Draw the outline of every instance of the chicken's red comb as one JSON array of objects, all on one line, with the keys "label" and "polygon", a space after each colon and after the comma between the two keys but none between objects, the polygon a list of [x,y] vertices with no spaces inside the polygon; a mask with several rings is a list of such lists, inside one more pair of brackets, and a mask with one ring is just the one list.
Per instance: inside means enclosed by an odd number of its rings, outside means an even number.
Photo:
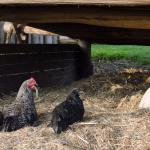
[{"label": "chicken's red comb", "polygon": [[32,77],[31,77],[28,82],[27,85],[28,87],[32,89],[36,84],[37,86],[37,84],[34,78]]},{"label": "chicken's red comb", "polygon": [[34,81],[36,80],[32,77],[28,80]]}]

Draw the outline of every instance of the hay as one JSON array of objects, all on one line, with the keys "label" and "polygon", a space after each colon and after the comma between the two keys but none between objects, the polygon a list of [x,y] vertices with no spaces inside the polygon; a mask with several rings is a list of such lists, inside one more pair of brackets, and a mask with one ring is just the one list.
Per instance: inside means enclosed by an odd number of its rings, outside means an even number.
[{"label": "hay", "polygon": [[[115,150],[125,150],[142,149],[142,150],[150,148],[150,113],[145,111],[140,111],[136,109],[142,96],[145,91],[149,86],[149,84],[146,79],[150,76],[148,71],[144,71],[143,67],[137,67],[132,65],[126,61],[116,61],[109,63],[94,62],[96,70],[96,74],[91,77],[90,78],[75,82],[70,85],[63,88],[50,88],[40,89],[40,100],[36,104],[37,109],[39,117],[39,120],[35,123],[35,127],[26,127],[17,131],[9,133],[0,132],[0,150]],[[85,111],[84,119],[82,122],[73,124],[66,131],[59,135],[54,134],[53,130],[47,126],[51,118],[51,112],[56,105],[64,100],[65,97],[73,87],[80,87],[86,94],[83,96],[86,113]],[[6,95],[0,100],[1,108],[4,104],[8,104],[7,105],[13,101],[15,97],[10,95]],[[136,80],[140,77],[142,76],[142,80]],[[132,80],[129,80],[129,76],[132,78]]]}]

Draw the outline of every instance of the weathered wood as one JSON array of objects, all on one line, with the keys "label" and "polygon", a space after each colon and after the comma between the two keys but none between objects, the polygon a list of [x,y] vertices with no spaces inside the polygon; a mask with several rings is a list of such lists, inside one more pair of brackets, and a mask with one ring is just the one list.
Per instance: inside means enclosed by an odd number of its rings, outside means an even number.
[{"label": "weathered wood", "polygon": [[17,89],[20,85],[22,81],[32,76],[35,77],[40,86],[53,86],[66,84],[81,77],[78,73],[78,66],[80,66],[80,62],[79,57],[81,52],[81,48],[77,45],[43,45],[28,45],[24,44],[26,45],[3,45],[0,48],[0,92],[3,92]]},{"label": "weathered wood", "polygon": [[71,68],[67,67],[63,69],[50,70],[44,71],[34,71],[29,73],[29,72],[24,73],[20,74],[9,75],[0,77],[0,93],[5,93],[13,90],[14,91],[19,89],[21,83],[25,80],[31,77],[34,77],[38,83],[38,84],[40,87],[53,86],[59,86],[67,84],[76,79],[76,70],[75,66],[74,66],[69,67]]},{"label": "weathered wood", "polygon": [[22,30],[24,33],[31,34],[46,35],[50,36],[57,35],[57,34],[43,30],[35,28],[28,26],[24,26],[24,28]]},{"label": "weathered wood", "polygon": [[78,69],[79,76],[77,77],[81,78],[85,78],[88,77],[93,74],[93,67],[91,63],[91,43],[88,43],[85,41],[78,40],[78,45],[80,46],[81,50],[81,51],[78,57],[79,57],[79,61],[78,62],[79,65],[77,71]]},{"label": "weathered wood", "polygon": [[115,44],[129,44],[146,45],[150,45],[150,30],[144,29],[135,29],[119,28],[115,28],[101,27],[88,25],[78,24],[57,23],[56,23],[54,24],[33,24],[31,25],[37,27],[41,28],[52,31],[52,32],[56,32],[60,34],[64,34],[65,35],[73,38],[76,39],[80,36],[80,39],[87,41],[100,43]]},{"label": "weathered wood", "polygon": [[[39,29],[24,25],[25,24],[17,24],[12,22],[4,21],[0,21],[0,43],[3,44],[58,44],[58,38],[57,40],[58,35],[44,30]],[[44,40],[45,39],[47,40]]]},{"label": "weathered wood", "polygon": [[45,45],[37,44],[32,44],[28,45],[28,44],[19,45],[7,44],[8,45],[4,44],[1,44],[0,47],[0,54],[11,54],[24,53],[28,54],[33,53],[38,53],[42,52],[43,53],[54,53],[59,52],[57,53],[64,52],[79,52],[80,48],[78,45],[72,44],[44,44]]},{"label": "weathered wood", "polygon": [[25,55],[27,54],[22,55],[16,54],[18,55],[1,55],[0,58],[0,63],[1,65],[8,64],[16,64],[21,63],[23,64],[35,62],[38,63],[42,63],[42,62],[47,60],[54,61],[66,60],[73,59],[77,59],[77,54],[68,52],[69,53],[65,52],[67,53],[44,53],[46,54],[42,53],[36,54],[31,55],[33,54],[29,54]]},{"label": "weathered wood", "polygon": [[22,63],[17,64],[1,65],[0,66],[0,76],[11,74],[16,74],[23,73],[27,72],[26,73],[37,71],[54,70],[59,68],[64,69],[64,67],[68,66],[69,65],[74,65],[76,63],[77,59],[76,60],[72,58],[72,60],[58,60],[54,61],[36,62],[33,61],[32,63],[26,63],[20,64]]},{"label": "weathered wood", "polygon": [[[68,25],[73,24],[83,24],[86,29],[87,25],[92,26],[97,26],[100,30],[104,27],[110,28],[135,29],[133,30],[140,29],[146,29],[150,30],[150,1],[148,0],[102,0],[92,0],[94,1],[86,0],[62,0],[64,1],[56,0],[35,0],[31,1],[27,0],[2,0],[0,3],[0,19],[5,20],[12,21],[18,23],[22,23],[27,24],[34,23],[38,24],[39,23],[67,23]],[[93,33],[90,29],[89,32],[84,36],[84,40],[89,39],[94,41],[99,41],[98,36],[94,39],[89,35]],[[79,31],[78,31],[75,37],[79,39],[81,35]],[[141,36],[140,33],[145,31],[139,31],[139,37]],[[63,34],[66,32],[60,32]],[[131,41],[128,38],[127,41]],[[102,39],[104,41],[108,41],[106,40]],[[113,34],[119,34],[118,33]]]},{"label": "weathered wood", "polygon": [[17,5],[21,5],[25,4],[32,5],[60,5],[64,4],[68,5],[72,4],[77,5],[81,4],[86,5],[97,5],[101,6],[105,5],[109,6],[114,5],[118,5],[116,6],[121,5],[121,6],[123,5],[128,6],[145,5],[150,5],[150,1],[148,0],[91,0],[93,1],[89,0],[31,0],[33,1],[27,0],[2,0],[0,3],[0,4]]},{"label": "weathered wood", "polygon": [[66,23],[77,23],[93,25],[111,27],[133,28],[142,29],[150,29],[150,12],[149,5],[144,7],[102,7],[100,8],[96,6],[81,6],[79,7],[70,5],[68,6],[61,5],[39,6],[33,6],[35,5],[27,6],[10,6],[6,5],[8,6],[2,7],[0,9],[0,19],[3,20],[9,20],[14,22],[27,23]]}]

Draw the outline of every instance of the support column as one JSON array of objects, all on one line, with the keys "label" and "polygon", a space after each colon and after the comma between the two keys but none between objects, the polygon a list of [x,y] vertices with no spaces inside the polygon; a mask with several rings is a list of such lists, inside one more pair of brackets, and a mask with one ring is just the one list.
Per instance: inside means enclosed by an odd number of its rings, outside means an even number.
[{"label": "support column", "polygon": [[85,41],[78,40],[78,42],[77,42],[81,49],[81,51],[79,57],[79,73],[78,71],[79,75],[79,78],[84,78],[88,77],[93,74],[93,66],[91,62],[91,43],[89,43]]}]

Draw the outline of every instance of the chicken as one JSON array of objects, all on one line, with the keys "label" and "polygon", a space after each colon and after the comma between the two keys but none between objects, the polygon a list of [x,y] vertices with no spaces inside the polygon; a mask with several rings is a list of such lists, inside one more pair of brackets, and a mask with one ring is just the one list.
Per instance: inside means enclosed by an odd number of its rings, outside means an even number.
[{"label": "chicken", "polygon": [[79,96],[79,89],[73,89],[72,91],[67,97],[65,101],[61,103],[57,106],[55,108],[52,113],[52,117],[51,124],[47,125],[52,127],[55,133],[61,133],[61,131],[64,131],[67,127],[75,122],[80,121],[83,119],[84,111],[84,106],[82,101]]},{"label": "chicken", "polygon": [[31,78],[23,82],[19,90],[16,98],[13,104],[12,104],[8,107],[4,107],[3,110],[3,119],[4,117],[3,126],[3,131],[14,131],[28,125],[32,125],[37,119],[37,113],[34,102],[34,96],[33,91],[36,91],[36,95],[38,96],[38,92],[37,87],[36,89],[37,84],[34,78]]},{"label": "chicken", "polygon": [[139,105],[139,109],[146,109],[150,111],[150,89],[149,87],[143,96],[141,100]]},{"label": "chicken", "polygon": [[3,114],[1,110],[0,113],[0,127],[3,123]]}]

